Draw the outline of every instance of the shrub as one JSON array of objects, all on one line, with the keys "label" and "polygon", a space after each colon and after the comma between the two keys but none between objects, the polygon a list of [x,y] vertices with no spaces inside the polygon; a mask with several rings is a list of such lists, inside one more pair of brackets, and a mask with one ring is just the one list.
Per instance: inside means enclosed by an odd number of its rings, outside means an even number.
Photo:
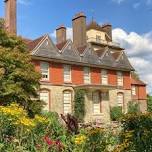
[{"label": "shrub", "polygon": [[128,104],[128,113],[132,114],[135,113],[139,113],[140,112],[140,108],[138,103],[134,101],[130,101]]},{"label": "shrub", "polygon": [[147,107],[148,112],[152,112],[152,96],[149,96],[148,94]]},{"label": "shrub", "polygon": [[124,152],[134,151],[135,152],[148,152],[152,151],[152,113],[148,113],[144,114],[140,113],[136,113],[132,114],[126,114],[122,120],[123,129],[120,135],[120,143],[118,147],[117,146],[117,151]]},{"label": "shrub", "polygon": [[74,115],[79,121],[83,121],[85,114],[85,102],[84,104],[85,98],[84,100],[85,96],[84,98],[85,91],[81,89],[80,90],[78,89],[75,90],[74,105]]},{"label": "shrub", "polygon": [[119,106],[115,107],[112,107],[110,111],[111,120],[114,121],[118,121],[123,115],[122,111],[122,107],[117,107]]}]

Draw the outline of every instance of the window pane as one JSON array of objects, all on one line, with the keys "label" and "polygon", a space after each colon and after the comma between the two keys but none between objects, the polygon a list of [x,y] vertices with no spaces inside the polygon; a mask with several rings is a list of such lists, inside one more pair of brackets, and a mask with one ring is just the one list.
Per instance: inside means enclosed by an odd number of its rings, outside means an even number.
[{"label": "window pane", "polygon": [[84,83],[88,84],[89,82],[90,84],[90,68],[88,67],[84,67]]},{"label": "window pane", "polygon": [[121,107],[123,106],[123,102],[124,98],[123,100],[124,97],[122,93],[118,93],[117,98],[117,102],[118,106],[122,106]]},{"label": "window pane", "polygon": [[117,72],[117,82],[118,86],[123,86],[123,73],[121,72]]},{"label": "window pane", "polygon": [[65,91],[63,94],[63,98],[64,102],[63,100],[64,108],[64,114],[71,113],[71,107],[72,93],[69,91]]},{"label": "window pane", "polygon": [[132,86],[132,95],[136,95],[136,87],[134,86]]},{"label": "window pane", "polygon": [[64,65],[64,82],[70,82],[71,80],[71,66],[69,65]]},{"label": "window pane", "polygon": [[101,109],[100,105],[101,107],[100,102],[100,93],[98,92],[94,92],[93,95],[93,113],[96,114],[100,114],[100,107]]},{"label": "window pane", "polygon": [[41,62],[40,65],[42,77],[42,80],[49,80],[49,63],[45,62]]},{"label": "window pane", "polygon": [[101,71],[101,75],[102,81],[101,79],[102,84],[107,85],[108,83],[108,77],[107,70],[103,70]]},{"label": "window pane", "polygon": [[40,100],[44,101],[46,105],[45,106],[43,110],[49,111],[49,92],[40,92]]}]

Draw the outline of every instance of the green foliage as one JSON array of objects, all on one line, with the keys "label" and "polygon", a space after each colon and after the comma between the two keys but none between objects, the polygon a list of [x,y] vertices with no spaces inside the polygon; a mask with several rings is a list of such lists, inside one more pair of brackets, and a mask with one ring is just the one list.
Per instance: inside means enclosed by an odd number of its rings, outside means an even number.
[{"label": "green foliage", "polygon": [[83,121],[85,114],[85,102],[84,104],[85,99],[84,94],[85,96],[85,91],[81,89],[77,89],[75,90],[74,105],[74,115],[79,121]]},{"label": "green foliage", "polygon": [[130,101],[128,104],[128,113],[132,114],[135,113],[139,113],[140,112],[140,108],[138,103],[134,101]]},{"label": "green foliage", "polygon": [[132,114],[128,114],[123,118],[122,123],[123,129],[120,135],[120,143],[118,147],[117,151],[124,152],[151,152],[152,150],[152,114],[150,113],[143,114],[141,113],[136,113]]},{"label": "green foliage", "polygon": [[123,115],[122,111],[122,107],[117,107],[119,106],[115,107],[112,107],[110,111],[111,120],[114,121],[119,121],[119,120]]},{"label": "green foliage", "polygon": [[[34,66],[31,62],[31,57],[28,50],[24,44],[21,38],[11,35],[5,32],[3,28],[0,28],[0,104],[3,105],[7,105],[13,102],[14,102],[18,103],[26,108],[29,112],[30,116],[34,116],[34,114],[40,112],[42,106],[42,102],[38,100],[31,100],[31,96],[33,98],[38,98],[37,91],[39,88],[39,84],[40,74],[36,72]],[[37,108],[32,108],[35,107]]]},{"label": "green foliage", "polygon": [[148,112],[152,112],[152,96],[149,96],[148,94],[147,107]]}]

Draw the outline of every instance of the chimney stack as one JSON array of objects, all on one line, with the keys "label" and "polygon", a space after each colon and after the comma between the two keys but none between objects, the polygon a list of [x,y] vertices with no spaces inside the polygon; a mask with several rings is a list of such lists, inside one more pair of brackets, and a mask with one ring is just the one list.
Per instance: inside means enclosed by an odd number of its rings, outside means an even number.
[{"label": "chimney stack", "polygon": [[61,43],[66,41],[66,27],[62,25],[60,26],[56,29],[56,38],[57,44]]},{"label": "chimney stack", "polygon": [[109,24],[106,24],[102,25],[102,28],[107,34],[111,40],[112,42],[112,25],[108,23]]},{"label": "chimney stack", "polygon": [[17,34],[17,30],[16,23],[17,25],[16,21],[17,23],[16,18],[17,18],[16,15],[17,11],[16,13],[16,7],[17,9],[16,4],[16,0],[4,0],[5,4],[5,27],[8,32],[15,35]]},{"label": "chimney stack", "polygon": [[74,45],[78,48],[79,47],[85,46],[87,42],[86,41],[86,15],[85,17],[84,13],[80,13],[76,14],[72,20],[73,28],[73,41]]}]

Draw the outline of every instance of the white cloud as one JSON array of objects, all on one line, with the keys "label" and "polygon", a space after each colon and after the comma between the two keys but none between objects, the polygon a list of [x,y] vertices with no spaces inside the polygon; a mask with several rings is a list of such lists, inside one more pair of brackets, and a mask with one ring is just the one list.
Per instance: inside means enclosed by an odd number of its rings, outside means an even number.
[{"label": "white cloud", "polygon": [[18,4],[25,5],[29,5],[30,3],[31,5],[30,0],[18,0],[18,2],[17,0]]},{"label": "white cloud", "polygon": [[151,5],[152,4],[152,0],[146,0],[146,3],[147,5]]},{"label": "white cloud", "polygon": [[[66,29],[67,31],[67,39],[69,39],[73,40],[73,32],[71,27],[67,27]],[[56,31],[54,31],[50,34],[51,36],[55,41],[56,37]]]},{"label": "white cloud", "polygon": [[119,4],[127,0],[113,0],[111,1],[115,2]]},{"label": "white cloud", "polygon": [[138,2],[134,4],[133,3],[133,8],[137,9],[141,4],[142,3]]},{"label": "white cloud", "polygon": [[120,43],[123,48],[124,46],[125,50],[125,51],[128,55],[131,63],[137,71],[139,74],[142,80],[146,82],[148,85],[148,91],[152,93],[152,55],[152,32],[150,32],[140,35],[134,32],[127,33],[125,30],[118,28],[117,28],[113,30],[113,40]]}]

